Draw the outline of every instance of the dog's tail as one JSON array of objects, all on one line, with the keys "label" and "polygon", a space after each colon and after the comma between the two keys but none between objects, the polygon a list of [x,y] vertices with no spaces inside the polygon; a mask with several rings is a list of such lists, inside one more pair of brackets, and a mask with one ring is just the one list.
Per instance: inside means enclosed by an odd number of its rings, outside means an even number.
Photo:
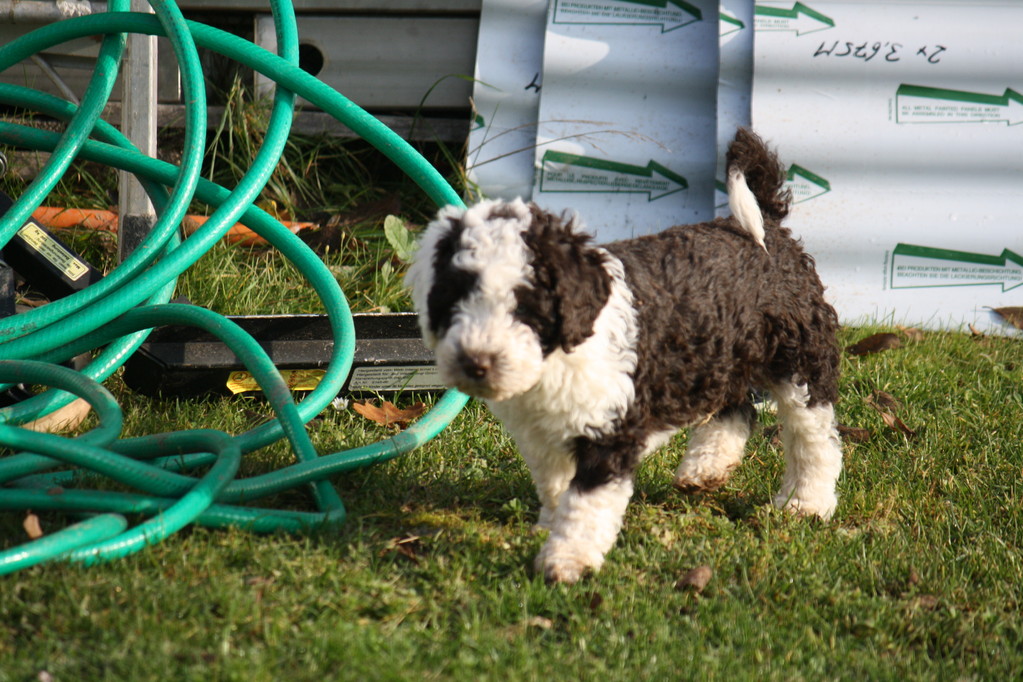
[{"label": "dog's tail", "polygon": [[764,239],[764,220],[779,223],[788,215],[792,192],[784,188],[786,173],[778,158],[766,145],[761,138],[747,128],[739,128],[726,154],[727,187],[729,198],[729,206],[733,215],[742,227],[766,250]]}]

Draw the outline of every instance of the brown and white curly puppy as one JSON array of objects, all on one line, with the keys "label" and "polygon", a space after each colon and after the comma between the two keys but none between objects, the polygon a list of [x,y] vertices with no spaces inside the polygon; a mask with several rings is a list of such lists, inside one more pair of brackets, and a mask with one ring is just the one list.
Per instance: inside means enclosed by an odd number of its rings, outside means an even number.
[{"label": "brown and white curly puppy", "polygon": [[538,525],[551,531],[535,563],[548,580],[570,582],[601,566],[619,531],[638,463],[682,427],[694,427],[673,483],[684,492],[720,487],[741,460],[754,417],[750,389],[769,390],[777,405],[787,463],[776,506],[828,519],[835,511],[842,456],[834,418],[839,360],[836,313],[825,299],[812,259],[779,223],[787,215],[790,201],[781,164],[754,133],[740,129],[726,156],[732,217],[598,246],[576,224],[522,202],[484,201],[469,209],[446,207],[428,227],[408,276],[425,341],[434,349],[441,374],[450,385],[486,401],[514,437],[534,480],[542,506]]}]

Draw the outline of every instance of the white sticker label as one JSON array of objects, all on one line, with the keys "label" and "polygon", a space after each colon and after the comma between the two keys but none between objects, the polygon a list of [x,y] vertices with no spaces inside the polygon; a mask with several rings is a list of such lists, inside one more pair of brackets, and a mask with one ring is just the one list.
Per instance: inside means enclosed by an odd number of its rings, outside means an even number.
[{"label": "white sticker label", "polygon": [[438,371],[435,366],[370,366],[358,367],[353,370],[348,389],[350,391],[418,390],[435,390],[445,388],[439,377]]}]

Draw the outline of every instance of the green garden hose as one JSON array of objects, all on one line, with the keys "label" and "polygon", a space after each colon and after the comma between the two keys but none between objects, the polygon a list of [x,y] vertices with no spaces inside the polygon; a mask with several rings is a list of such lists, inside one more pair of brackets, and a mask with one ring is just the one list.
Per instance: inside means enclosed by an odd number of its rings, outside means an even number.
[{"label": "green garden hose", "polygon": [[[38,395],[0,411],[0,444],[12,452],[0,459],[0,510],[59,510],[85,519],[42,538],[0,552],[0,575],[56,558],[89,563],[127,556],[193,522],[214,527],[239,526],[256,532],[293,531],[345,520],[345,508],[329,477],[392,458],[420,446],[441,432],[465,404],[466,396],[450,390],[409,429],[376,444],[330,454],[318,455],[304,427],[334,399],[351,370],[355,341],[351,312],[333,274],[299,238],[253,204],[278,161],[289,134],[296,94],[325,110],[389,157],[439,205],[462,203],[456,192],[411,146],[365,111],[297,66],[298,41],[294,10],[288,0],[272,0],[279,56],[226,32],[185,19],[169,0],[150,0],[155,15],[127,12],[128,0],[110,0],[110,12],[72,18],[36,30],[0,48],[0,71],[57,44],[86,36],[104,35],[96,68],[79,106],[34,90],[0,83],[0,101],[67,121],[62,135],[0,121],[0,144],[53,152],[40,174],[0,220],[0,244],[6,244],[78,157],[134,173],[152,199],[158,218],[151,232],[128,258],[93,286],[37,309],[0,320],[0,385],[27,383],[48,387]],[[195,306],[168,303],[179,275],[200,259],[239,219],[274,246],[303,273],[324,304],[336,343],[322,382],[299,405],[261,346],[228,318]],[[184,430],[130,438],[121,438],[122,412],[114,397],[100,383],[118,369],[155,326],[179,323],[202,328],[224,341],[259,382],[277,418],[238,436],[207,429]],[[167,36],[178,60],[186,115],[182,162],[177,167],[143,155],[121,133],[98,118],[115,80],[128,33]],[[232,192],[199,177],[206,131],[205,85],[196,47],[218,52],[273,79],[277,84],[266,139],[248,171]],[[100,424],[75,438],[32,432],[18,425],[40,418],[80,397],[95,410]],[[261,476],[235,478],[242,456],[285,437],[295,455],[296,463]],[[311,486],[318,512],[237,506],[300,485]],[[193,198],[216,208],[209,221],[185,240],[180,239],[177,228]],[[138,492],[101,491],[63,486],[83,470],[118,482]],[[102,348],[81,373],[59,365],[68,358]],[[142,515],[148,519],[129,529],[125,514]],[[202,467],[201,477],[187,473]]]}]

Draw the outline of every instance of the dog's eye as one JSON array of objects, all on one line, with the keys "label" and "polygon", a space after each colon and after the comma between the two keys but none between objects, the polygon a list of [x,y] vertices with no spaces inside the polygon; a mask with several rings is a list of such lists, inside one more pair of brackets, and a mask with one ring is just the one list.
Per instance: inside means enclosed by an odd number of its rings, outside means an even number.
[{"label": "dog's eye", "polygon": [[533,295],[531,291],[524,289],[520,289],[515,292],[515,306],[512,312],[513,317],[521,321],[527,321],[536,316],[536,308]]}]

